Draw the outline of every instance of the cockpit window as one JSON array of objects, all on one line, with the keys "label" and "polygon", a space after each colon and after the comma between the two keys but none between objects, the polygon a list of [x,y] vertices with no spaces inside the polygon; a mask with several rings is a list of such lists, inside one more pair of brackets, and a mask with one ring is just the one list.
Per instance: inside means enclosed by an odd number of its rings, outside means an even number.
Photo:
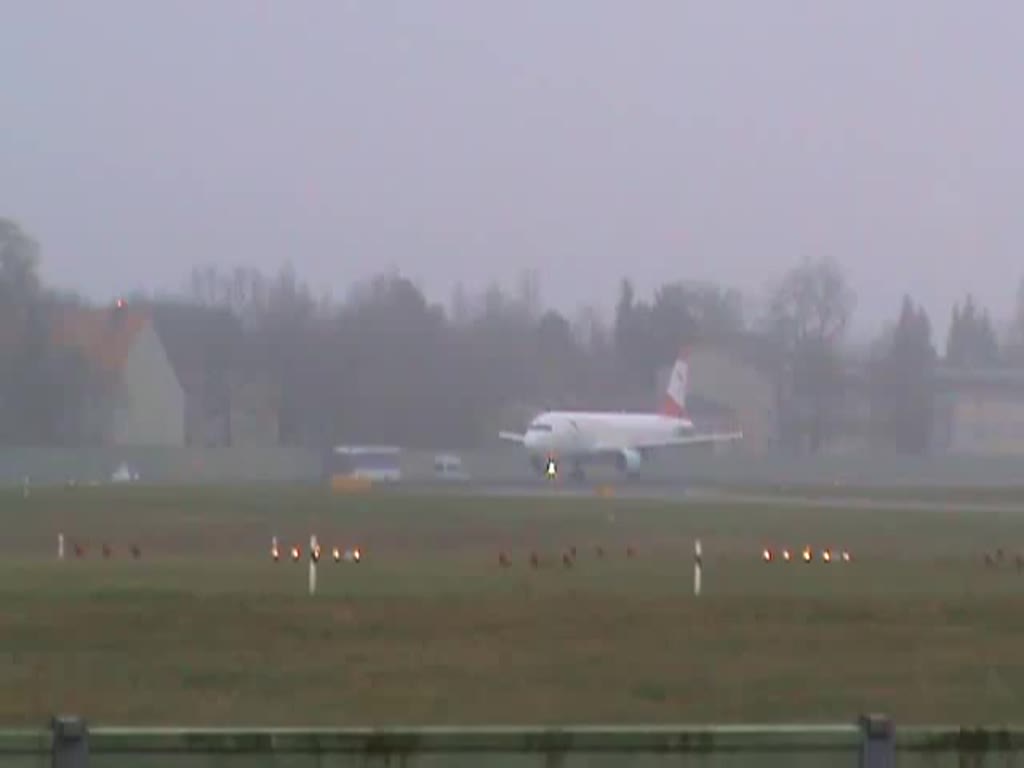
[{"label": "cockpit window", "polygon": [[529,425],[528,430],[530,432],[552,432],[552,427],[550,424],[542,423],[534,423]]}]

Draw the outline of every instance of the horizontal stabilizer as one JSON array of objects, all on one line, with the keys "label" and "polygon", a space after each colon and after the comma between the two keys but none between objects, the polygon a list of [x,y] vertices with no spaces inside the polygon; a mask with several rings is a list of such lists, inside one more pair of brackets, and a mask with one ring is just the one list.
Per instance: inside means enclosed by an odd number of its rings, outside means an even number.
[{"label": "horizontal stabilizer", "polygon": [[520,444],[524,442],[524,435],[517,433],[505,431],[500,431],[498,435],[500,439],[512,442],[520,443]]}]

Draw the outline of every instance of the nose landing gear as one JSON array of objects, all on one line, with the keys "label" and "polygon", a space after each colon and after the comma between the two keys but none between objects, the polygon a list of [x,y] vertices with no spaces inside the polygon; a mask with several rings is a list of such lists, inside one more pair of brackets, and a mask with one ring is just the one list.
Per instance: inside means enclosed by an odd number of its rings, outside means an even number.
[{"label": "nose landing gear", "polygon": [[[552,480],[556,479],[559,473],[559,466],[557,460],[553,457],[549,457],[545,459],[534,459],[533,464],[534,468],[541,474],[548,479]],[[573,462],[570,477],[573,481],[582,482],[586,479],[580,462]]]},{"label": "nose landing gear", "polygon": [[531,457],[531,465],[537,474],[543,477],[554,476],[557,472],[557,467],[554,463],[553,459],[544,459],[537,456]]}]

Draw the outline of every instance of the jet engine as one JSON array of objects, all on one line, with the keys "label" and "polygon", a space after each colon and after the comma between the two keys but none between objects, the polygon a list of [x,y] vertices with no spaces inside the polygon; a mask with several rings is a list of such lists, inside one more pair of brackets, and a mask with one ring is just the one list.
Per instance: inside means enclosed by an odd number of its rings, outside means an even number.
[{"label": "jet engine", "polygon": [[643,458],[641,453],[635,449],[629,448],[625,448],[616,456],[616,465],[620,472],[632,473],[638,470],[642,462]]}]

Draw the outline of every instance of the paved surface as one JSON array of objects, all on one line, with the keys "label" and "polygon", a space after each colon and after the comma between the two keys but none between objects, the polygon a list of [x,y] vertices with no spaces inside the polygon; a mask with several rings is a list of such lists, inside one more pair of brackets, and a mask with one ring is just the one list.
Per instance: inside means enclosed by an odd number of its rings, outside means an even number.
[{"label": "paved surface", "polygon": [[576,498],[595,498],[601,495],[603,487],[613,498],[677,501],[681,503],[704,503],[762,505],[789,505],[807,507],[846,509],[885,509],[915,511],[974,511],[1024,513],[1024,503],[1000,502],[971,502],[964,500],[921,499],[872,497],[868,495],[826,496],[728,491],[676,484],[657,480],[650,482],[636,480],[621,484],[548,485],[531,480],[525,480],[519,483],[505,482],[499,483],[419,484],[406,486],[410,491],[467,494],[478,494],[501,497]]}]

